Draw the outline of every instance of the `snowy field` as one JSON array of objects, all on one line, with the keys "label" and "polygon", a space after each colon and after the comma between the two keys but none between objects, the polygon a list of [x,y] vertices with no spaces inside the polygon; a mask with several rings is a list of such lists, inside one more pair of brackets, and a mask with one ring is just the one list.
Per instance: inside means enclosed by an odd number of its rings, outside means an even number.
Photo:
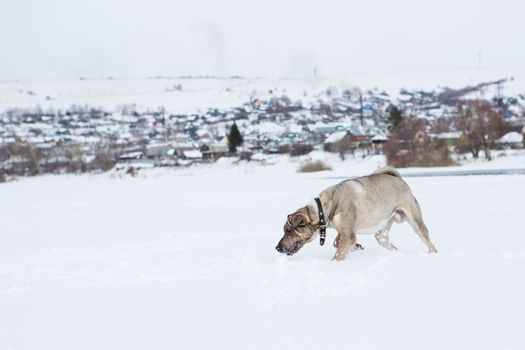
[{"label": "snowy field", "polygon": [[285,217],[324,189],[338,181],[329,176],[366,174],[382,164],[378,159],[341,163],[333,172],[298,174],[288,163],[271,166],[242,166],[153,171],[133,178],[116,174],[38,177],[0,184],[0,349],[429,349],[525,349],[525,239],[522,216],[525,211],[525,176],[410,177],[406,179],[422,206],[423,215],[439,253],[431,256],[407,224],[393,225],[391,240],[401,249],[397,253],[382,249],[372,236],[359,236],[365,250],[349,254],[345,262],[332,262],[334,231],[328,229],[328,242],[322,248],[316,241],[291,257],[278,254],[274,248],[281,236]]}]

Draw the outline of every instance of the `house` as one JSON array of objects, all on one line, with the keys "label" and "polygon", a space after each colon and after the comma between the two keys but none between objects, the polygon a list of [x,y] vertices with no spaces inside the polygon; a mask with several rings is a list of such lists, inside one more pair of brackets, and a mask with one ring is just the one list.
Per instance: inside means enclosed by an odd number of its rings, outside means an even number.
[{"label": "house", "polygon": [[241,160],[250,160],[253,154],[253,151],[245,145],[244,145],[241,147],[237,148],[237,153],[239,156]]},{"label": "house", "polygon": [[331,149],[337,146],[336,145],[349,139],[350,135],[348,131],[344,130],[340,130],[342,131],[338,131],[334,132],[327,137],[323,143],[326,151],[335,151]]},{"label": "house", "polygon": [[130,163],[134,161],[134,160],[138,160],[142,158],[142,152],[140,151],[133,151],[135,152],[131,152],[125,153],[119,156],[118,161],[120,163]]},{"label": "house", "polygon": [[155,166],[154,161],[147,159],[143,159],[142,155],[144,154],[140,151],[131,152],[125,153],[120,156],[119,157],[115,166],[117,170],[121,169],[132,168],[149,168]]},{"label": "house", "polygon": [[146,154],[147,159],[153,160],[156,166],[171,166],[176,165],[177,155],[174,148],[173,149],[172,143],[159,143],[157,144],[152,144],[147,147]]},{"label": "house", "polygon": [[456,147],[458,144],[459,140],[461,136],[461,132],[457,131],[451,131],[447,132],[439,133],[437,136],[438,139],[443,141],[450,148]]},{"label": "house", "polygon": [[198,139],[199,144],[208,144],[213,141],[213,137],[212,133],[204,129],[199,129],[196,131],[196,135]]},{"label": "house", "polygon": [[523,134],[513,131],[507,133],[501,137],[501,138],[496,141],[498,145],[505,147],[516,148],[523,148],[524,146],[524,138]]},{"label": "house", "polygon": [[158,159],[164,156],[171,155],[173,155],[174,151],[172,146],[171,143],[155,143],[148,145],[146,151],[146,157],[152,159]]},{"label": "house", "polygon": [[352,140],[352,134],[345,130],[337,131],[328,136],[323,143],[323,147],[325,151],[330,152],[345,153],[350,150],[354,150],[358,147]]},{"label": "house", "polygon": [[320,122],[315,124],[308,126],[309,130],[314,133],[319,134],[325,134],[329,133],[330,134],[335,132],[339,130],[339,131],[343,130],[343,126],[340,124],[333,124],[335,123],[329,124],[328,124]]},{"label": "house", "polygon": [[196,148],[193,143],[189,142],[175,142],[171,143],[171,145],[172,149],[173,148],[176,155],[180,157],[181,156],[182,156],[184,151],[188,151],[193,150]]},{"label": "house", "polygon": [[188,143],[190,140],[190,138],[188,134],[182,133],[176,133],[174,136],[174,138],[175,142],[182,143]]},{"label": "house", "polygon": [[382,153],[383,149],[383,146],[388,140],[387,136],[381,133],[379,133],[372,137],[370,140],[374,149],[376,152],[377,153]]},{"label": "house", "polygon": [[216,143],[214,144],[203,144],[200,149],[200,151],[202,154],[202,159],[205,160],[216,160],[220,158],[221,157],[228,155],[229,151],[229,148],[225,145],[220,143]]},{"label": "house", "polygon": [[198,162],[203,160],[203,155],[201,151],[199,150],[187,150],[182,153],[183,158],[186,160],[192,161],[194,162]]},{"label": "house", "polygon": [[325,151],[332,152],[338,152],[340,153],[347,150],[364,149],[368,149],[371,147],[370,136],[363,134],[355,134],[349,131],[341,130],[342,131],[337,131],[328,136],[323,143],[323,147]]}]

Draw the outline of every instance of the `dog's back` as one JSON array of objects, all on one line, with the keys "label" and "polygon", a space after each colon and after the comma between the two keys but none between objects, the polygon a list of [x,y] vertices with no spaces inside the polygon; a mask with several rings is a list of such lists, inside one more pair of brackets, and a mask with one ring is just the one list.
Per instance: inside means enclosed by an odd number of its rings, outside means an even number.
[{"label": "dog's back", "polygon": [[392,167],[388,166],[375,170],[373,173],[374,174],[386,174],[401,178],[401,175],[398,170]]},{"label": "dog's back", "polygon": [[414,197],[408,185],[402,178],[400,173],[394,167],[382,167],[370,175],[346,180],[334,186],[330,187],[321,193],[321,197],[333,205],[336,213],[355,212],[357,223],[364,221],[363,225],[374,226],[375,222],[387,220],[395,209],[399,207],[410,207],[414,205]]}]

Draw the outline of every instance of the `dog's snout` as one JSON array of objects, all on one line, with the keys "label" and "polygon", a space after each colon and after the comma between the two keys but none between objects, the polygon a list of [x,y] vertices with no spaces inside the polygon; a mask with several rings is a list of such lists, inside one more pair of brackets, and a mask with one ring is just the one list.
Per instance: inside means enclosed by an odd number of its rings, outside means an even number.
[{"label": "dog's snout", "polygon": [[283,251],[283,247],[282,249],[281,245],[277,245],[276,248],[276,250],[280,253],[284,252]]}]

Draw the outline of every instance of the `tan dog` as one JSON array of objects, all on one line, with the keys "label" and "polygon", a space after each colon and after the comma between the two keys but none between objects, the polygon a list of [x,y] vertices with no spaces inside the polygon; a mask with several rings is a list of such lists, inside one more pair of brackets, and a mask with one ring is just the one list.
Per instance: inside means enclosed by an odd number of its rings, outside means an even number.
[{"label": "tan dog", "polygon": [[357,243],[356,234],[374,234],[379,244],[388,249],[398,249],[390,242],[388,233],[393,222],[402,222],[406,219],[431,252],[437,252],[429,237],[428,231],[423,220],[421,210],[407,183],[403,180],[397,170],[391,167],[385,167],[368,176],[346,180],[321,192],[319,199],[320,206],[314,201],[289,215],[284,226],[284,235],[276,247],[278,251],[288,255],[292,255],[301,249],[304,244],[313,241],[321,228],[321,244],[324,243],[324,231],[321,218],[326,218],[326,226],[334,228],[339,232],[333,243],[337,250],[333,258],[335,260],[343,260],[349,251],[363,248]]}]

